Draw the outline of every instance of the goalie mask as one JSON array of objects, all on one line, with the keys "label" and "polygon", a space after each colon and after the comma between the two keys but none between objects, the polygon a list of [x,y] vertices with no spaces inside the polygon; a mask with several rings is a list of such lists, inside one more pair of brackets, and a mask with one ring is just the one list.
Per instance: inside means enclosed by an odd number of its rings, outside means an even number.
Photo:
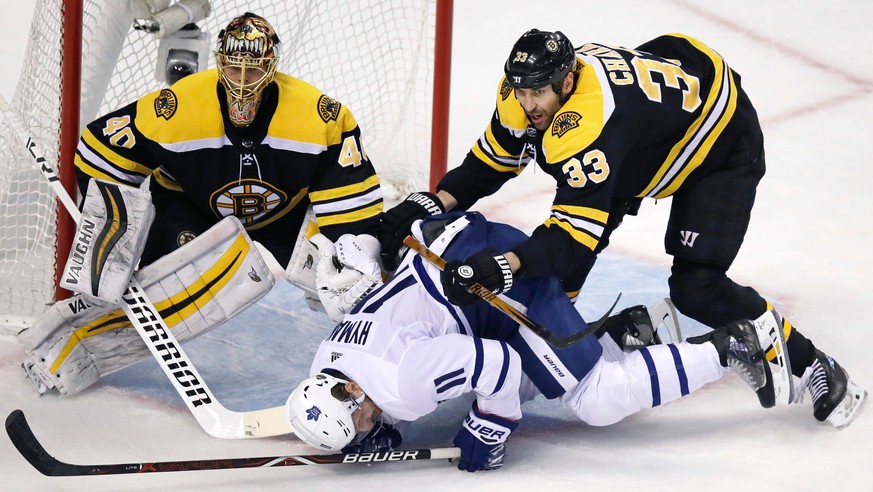
[{"label": "goalie mask", "polygon": [[228,111],[231,122],[238,127],[245,127],[251,124],[255,117],[265,88],[274,80],[279,57],[280,41],[271,25],[263,17],[248,12],[232,20],[219,34],[217,48],[214,53],[220,81],[226,92]]},{"label": "goalie mask", "polygon": [[295,434],[302,440],[312,446],[331,451],[338,451],[350,443],[356,434],[352,414],[365,399],[364,393],[356,400],[343,387],[349,381],[322,372],[301,382],[288,398],[285,409],[286,415]]}]

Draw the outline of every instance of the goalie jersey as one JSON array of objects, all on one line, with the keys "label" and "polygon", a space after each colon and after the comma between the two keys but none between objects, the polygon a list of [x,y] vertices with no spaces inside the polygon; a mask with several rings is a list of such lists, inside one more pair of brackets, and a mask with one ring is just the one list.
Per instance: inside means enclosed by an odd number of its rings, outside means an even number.
[{"label": "goalie jersey", "polygon": [[498,88],[496,109],[488,126],[460,166],[450,171],[437,186],[456,197],[460,209],[467,209],[480,198],[492,194],[509,179],[518,175],[531,160],[556,180],[556,191],[549,218],[533,232],[531,240],[513,250],[520,257],[526,276],[552,274],[565,279],[565,290],[576,290],[580,285],[566,286],[567,273],[589,268],[602,242],[617,224],[610,224],[610,215],[621,202],[637,204],[644,196],[657,199],[670,196],[721,166],[734,143],[745,132],[760,132],[755,112],[740,86],[740,78],[716,52],[694,38],[678,34],[664,35],[633,49],[590,43],[575,50],[581,69],[577,85],[545,131],[538,131],[530,122],[504,76]]},{"label": "goalie jersey", "polygon": [[[555,349],[504,314],[484,303],[461,308],[448,302],[442,292],[439,270],[414,253],[406,256],[391,280],[363,299],[321,343],[314,357],[310,370],[313,375],[326,369],[336,369],[357,382],[380,409],[387,422],[413,421],[435,410],[440,402],[474,392],[481,411],[517,421],[521,416],[522,386],[525,398],[541,393],[548,398],[557,398],[573,387],[589,373],[602,354],[601,346],[593,336],[563,349]],[[463,257],[484,246],[510,247],[528,236],[504,224],[488,223],[479,213],[455,213],[427,218],[412,233],[448,260]],[[563,336],[585,328],[584,322],[554,278],[520,280],[510,293],[509,302]],[[531,383],[536,389],[528,393]]]},{"label": "goalie jersey", "polygon": [[301,80],[280,73],[265,91],[256,120],[247,128],[236,128],[227,118],[226,99],[215,70],[207,70],[184,78],[172,86],[152,93],[89,124],[79,140],[75,162],[81,180],[91,177],[137,186],[150,176],[158,226],[162,220],[184,220],[203,223],[190,225],[196,235],[229,214],[238,217],[252,238],[267,246],[284,266],[287,261],[307,208],[311,205],[321,232],[333,241],[343,234],[374,234],[383,203],[379,180],[361,144],[359,127],[348,108]]}]

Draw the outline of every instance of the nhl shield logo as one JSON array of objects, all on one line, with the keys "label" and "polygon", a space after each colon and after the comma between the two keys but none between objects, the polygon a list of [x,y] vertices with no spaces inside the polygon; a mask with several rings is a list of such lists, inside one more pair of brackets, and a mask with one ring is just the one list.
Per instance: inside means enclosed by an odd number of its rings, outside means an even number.
[{"label": "nhl shield logo", "polygon": [[336,120],[340,112],[341,104],[337,101],[323,94],[318,101],[318,112],[323,121],[326,123],[332,120]]},{"label": "nhl shield logo", "polygon": [[578,113],[570,111],[562,113],[556,116],[552,126],[551,134],[559,138],[561,137],[569,131],[580,126],[579,122],[583,117]]},{"label": "nhl shield logo", "polygon": [[157,117],[162,117],[166,120],[169,120],[176,112],[178,105],[177,98],[173,91],[169,89],[162,89],[154,101],[154,108]]}]

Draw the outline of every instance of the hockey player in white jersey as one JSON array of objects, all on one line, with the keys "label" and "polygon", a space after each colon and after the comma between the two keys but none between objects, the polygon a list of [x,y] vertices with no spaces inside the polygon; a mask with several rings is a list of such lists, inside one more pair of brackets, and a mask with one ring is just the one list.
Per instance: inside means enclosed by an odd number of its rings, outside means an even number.
[{"label": "hockey player in white jersey", "polygon": [[[610,425],[637,411],[673,401],[723,376],[729,366],[756,391],[763,407],[794,400],[789,367],[766,364],[760,341],[774,342],[779,351],[785,350],[783,340],[769,338],[782,324],[773,310],[759,320],[735,322],[685,342],[650,346],[609,359],[593,335],[559,350],[484,303],[461,307],[450,304],[442,293],[439,271],[416,254],[408,254],[394,277],[359,303],[320,345],[311,366],[311,377],[301,383],[287,400],[287,415],[296,434],[307,443],[325,450],[384,451],[400,445],[399,422],[411,422],[435,410],[440,402],[474,391],[476,399],[453,443],[462,450],[458,468],[469,471],[497,469],[503,465],[507,438],[522,418],[521,404],[537,395],[559,400],[584,422],[594,426]],[[510,226],[488,222],[477,213],[456,213],[423,220],[413,228],[415,236],[449,261],[486,247],[504,248],[527,237]],[[562,337],[587,327],[555,278],[532,278],[519,281],[507,295],[517,308]],[[859,404],[840,410],[849,421],[856,415]]]}]

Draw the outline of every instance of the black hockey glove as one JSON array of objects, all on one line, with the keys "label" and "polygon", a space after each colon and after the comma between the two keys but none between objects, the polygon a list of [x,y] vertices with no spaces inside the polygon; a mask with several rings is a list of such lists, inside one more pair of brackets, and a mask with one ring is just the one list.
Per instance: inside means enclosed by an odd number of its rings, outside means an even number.
[{"label": "black hockey glove", "polygon": [[518,422],[510,420],[494,415],[480,412],[475,401],[473,407],[465,420],[462,428],[457,434],[453,441],[454,445],[460,448],[461,454],[457,469],[472,472],[483,470],[494,470],[503,466],[506,450],[506,441],[510,433],[518,426]]},{"label": "black hockey glove", "polygon": [[426,192],[417,192],[409,195],[404,201],[382,214],[378,232],[378,237],[381,247],[382,268],[387,271],[394,271],[398,266],[400,259],[400,251],[403,246],[403,241],[409,233],[413,222],[426,216],[440,214],[446,212],[440,200],[434,194]]},{"label": "black hockey glove", "polygon": [[391,425],[380,421],[375,423],[374,427],[362,438],[353,442],[341,450],[342,453],[359,453],[382,452],[391,451],[402,444],[402,437],[400,432]]},{"label": "black hockey glove", "polygon": [[445,269],[441,277],[444,292],[449,301],[456,305],[470,305],[482,299],[466,289],[473,283],[478,283],[496,295],[509,290],[512,286],[514,277],[507,259],[494,248],[487,248],[463,261],[454,260],[447,262]]}]

